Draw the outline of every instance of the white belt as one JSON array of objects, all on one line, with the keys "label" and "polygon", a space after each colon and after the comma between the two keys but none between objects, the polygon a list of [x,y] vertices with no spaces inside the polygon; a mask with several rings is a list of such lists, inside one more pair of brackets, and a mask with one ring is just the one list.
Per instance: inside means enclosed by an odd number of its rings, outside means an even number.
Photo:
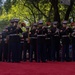
[{"label": "white belt", "polygon": [[36,35],[39,36],[46,36],[44,35]]},{"label": "white belt", "polygon": [[24,41],[19,42],[22,43],[24,43]]},{"label": "white belt", "polygon": [[49,39],[51,38],[47,38],[45,39]]},{"label": "white belt", "polygon": [[60,36],[58,35],[53,35],[56,36]]},{"label": "white belt", "polygon": [[21,39],[21,41],[24,41],[24,39]]},{"label": "white belt", "polygon": [[70,37],[68,35],[64,35],[61,37]]},{"label": "white belt", "polygon": [[11,34],[8,36],[14,36],[19,34]]},{"label": "white belt", "polygon": [[36,39],[38,37],[29,37],[32,39]]}]

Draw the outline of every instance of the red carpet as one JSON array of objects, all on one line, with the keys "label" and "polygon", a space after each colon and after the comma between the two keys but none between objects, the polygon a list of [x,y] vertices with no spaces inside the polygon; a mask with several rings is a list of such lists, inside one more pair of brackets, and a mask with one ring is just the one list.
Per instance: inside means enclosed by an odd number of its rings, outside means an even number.
[{"label": "red carpet", "polygon": [[75,62],[55,62],[41,63],[32,62],[34,63],[27,62],[15,63],[10,63],[0,62],[0,75],[75,75]]}]

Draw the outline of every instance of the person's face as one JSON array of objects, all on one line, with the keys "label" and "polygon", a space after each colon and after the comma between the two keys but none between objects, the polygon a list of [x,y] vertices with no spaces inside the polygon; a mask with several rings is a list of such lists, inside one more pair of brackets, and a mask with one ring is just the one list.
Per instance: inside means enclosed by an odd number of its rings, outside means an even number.
[{"label": "person's face", "polygon": [[42,27],[42,24],[39,24],[39,27]]},{"label": "person's face", "polygon": [[29,28],[26,28],[26,31],[29,31]]},{"label": "person's face", "polygon": [[10,23],[10,25],[14,25],[14,23]]},{"label": "person's face", "polygon": [[63,27],[66,27],[66,24],[63,24]]},{"label": "person's face", "polygon": [[75,28],[75,22],[73,25],[73,28]]},{"label": "person's face", "polygon": [[36,26],[33,26],[32,29],[36,29]]},{"label": "person's face", "polygon": [[18,23],[16,22],[14,22],[14,26],[17,26]]},{"label": "person's face", "polygon": [[75,28],[75,25],[72,27]]},{"label": "person's face", "polygon": [[48,24],[47,25],[47,26],[51,26],[51,23],[50,23]]},{"label": "person's face", "polygon": [[5,32],[8,32],[8,29],[5,29]]}]

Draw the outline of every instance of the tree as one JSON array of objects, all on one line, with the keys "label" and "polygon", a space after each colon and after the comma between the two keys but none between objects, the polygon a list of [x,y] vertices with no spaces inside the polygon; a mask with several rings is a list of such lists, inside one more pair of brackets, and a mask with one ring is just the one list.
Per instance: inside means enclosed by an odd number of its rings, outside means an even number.
[{"label": "tree", "polygon": [[4,2],[4,6],[3,11],[5,9],[7,13],[7,14],[3,16],[7,16],[5,18],[9,19],[8,20],[15,17],[19,17],[21,20],[21,21],[25,19],[27,22],[28,20],[30,24],[34,22],[36,22],[41,19],[45,21],[45,22],[48,21],[58,21],[60,26],[61,22],[61,20],[69,20],[70,15],[71,17],[70,13],[73,14],[75,10],[72,9],[75,9],[74,2],[74,0],[71,0],[71,2],[70,6],[60,4],[60,0],[6,0],[5,4]]},{"label": "tree", "polygon": [[2,0],[0,0],[0,16],[2,13],[2,4],[3,4]]},{"label": "tree", "polygon": [[71,0],[71,3],[66,12],[65,16],[65,20],[68,20],[69,18],[70,13],[72,10],[74,3],[75,0]]}]

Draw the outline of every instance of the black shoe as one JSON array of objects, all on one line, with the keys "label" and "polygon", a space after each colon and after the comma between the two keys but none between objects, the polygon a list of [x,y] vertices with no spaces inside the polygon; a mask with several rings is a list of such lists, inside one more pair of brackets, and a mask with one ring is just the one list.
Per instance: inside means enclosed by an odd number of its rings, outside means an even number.
[{"label": "black shoe", "polygon": [[46,62],[48,60],[42,60],[42,62]]},{"label": "black shoe", "polygon": [[14,61],[17,63],[20,63],[20,61],[18,60]]},{"label": "black shoe", "polygon": [[52,62],[55,62],[55,60],[52,60]]},{"label": "black shoe", "polygon": [[22,60],[25,62],[26,62],[26,60]]},{"label": "black shoe", "polygon": [[40,61],[36,61],[39,63],[40,63]]},{"label": "black shoe", "polygon": [[66,59],[66,62],[70,62],[71,60],[70,59]]}]

